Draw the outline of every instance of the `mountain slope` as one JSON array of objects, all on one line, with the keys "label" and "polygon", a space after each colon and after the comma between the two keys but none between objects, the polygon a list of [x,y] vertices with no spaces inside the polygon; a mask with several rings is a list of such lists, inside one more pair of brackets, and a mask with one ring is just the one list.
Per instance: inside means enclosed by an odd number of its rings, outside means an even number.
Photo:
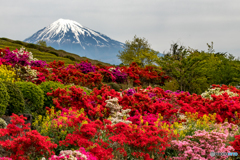
[{"label": "mountain slope", "polygon": [[0,48],[2,48],[9,47],[11,51],[16,49],[20,49],[22,47],[26,48],[27,51],[32,52],[33,56],[38,59],[41,60],[48,62],[46,63],[53,62],[54,60],[58,61],[60,60],[65,62],[66,65],[78,63],[87,59],[88,59],[89,62],[95,65],[99,64],[108,66],[112,66],[112,64],[102,62],[97,60],[93,60],[86,57],[81,57],[75,54],[70,53],[62,50],[57,50],[51,47],[45,47],[30,43],[23,42],[18,40],[13,40],[6,38],[0,38]]},{"label": "mountain slope", "polygon": [[84,56],[88,57],[92,59],[97,59],[108,63],[115,64],[119,64],[120,60],[116,56],[119,50],[122,50],[123,43],[117,41],[112,39],[105,35],[93,30],[83,26],[75,21],[63,19],[59,19],[48,26],[40,30],[35,33],[30,37],[24,40],[25,42],[32,43],[36,43],[40,40],[46,41],[48,46],[49,45],[57,49],[62,49],[76,54],[80,56]]}]

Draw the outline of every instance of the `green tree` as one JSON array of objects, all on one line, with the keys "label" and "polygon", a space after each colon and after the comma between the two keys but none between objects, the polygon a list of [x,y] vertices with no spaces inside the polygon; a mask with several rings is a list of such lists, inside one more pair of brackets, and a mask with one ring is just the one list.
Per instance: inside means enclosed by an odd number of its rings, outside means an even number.
[{"label": "green tree", "polygon": [[46,41],[40,40],[37,42],[37,45],[44,47],[47,47],[47,45]]},{"label": "green tree", "polygon": [[152,65],[158,58],[159,52],[155,51],[154,50],[150,48],[150,46],[145,38],[139,38],[135,35],[133,39],[133,41],[126,41],[125,44],[124,49],[123,51],[119,51],[119,55],[116,56],[121,60],[124,65],[128,65],[133,62],[136,62],[139,66],[143,67],[146,65]]},{"label": "green tree", "polygon": [[219,58],[221,63],[217,66],[217,70],[213,73],[216,79],[215,85],[216,84],[234,85],[240,84],[239,83],[240,81],[237,79],[240,79],[239,65],[239,61],[235,59],[233,55],[225,53],[216,53],[215,55]]},{"label": "green tree", "polygon": [[189,49],[184,48],[186,47],[180,46],[176,43],[174,43],[171,47],[170,52],[167,53],[164,57],[160,57],[158,61],[157,62],[158,65],[162,67],[166,74],[173,78],[177,81],[179,85],[179,89],[183,91],[188,91],[191,93],[195,93],[199,94],[201,93],[209,87],[208,81],[209,81],[213,78],[208,74],[213,70],[214,70],[217,63],[219,62],[217,58],[211,53],[206,53],[202,51],[201,52],[197,51],[199,50]]}]

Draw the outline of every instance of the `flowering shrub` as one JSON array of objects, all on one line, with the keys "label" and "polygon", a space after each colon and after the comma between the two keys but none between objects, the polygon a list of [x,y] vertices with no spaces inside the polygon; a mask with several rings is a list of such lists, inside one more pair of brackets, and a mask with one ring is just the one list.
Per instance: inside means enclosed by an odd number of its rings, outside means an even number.
[{"label": "flowering shrub", "polygon": [[31,64],[36,65],[36,64],[42,62],[40,63],[44,65],[47,63],[42,61],[37,61],[37,59],[34,59],[32,53],[30,52],[25,51],[25,48],[20,48],[22,49],[18,50],[17,49],[11,52],[8,47],[7,49],[2,49],[0,50],[2,58],[3,59],[4,59],[6,63],[10,63],[13,68],[14,66],[14,70],[17,76],[23,80],[31,81],[32,79],[36,78],[38,73],[34,70],[31,69]]},{"label": "flowering shrub", "polygon": [[124,110],[122,108],[118,103],[118,100],[115,96],[115,98],[107,100],[105,101],[107,102],[106,107],[109,108],[110,108],[110,117],[108,118],[112,123],[113,125],[118,123],[121,122],[128,124],[132,122],[125,119],[129,117],[128,113],[131,111],[130,109]]},{"label": "flowering shrub", "polygon": [[226,142],[227,135],[222,133],[216,132],[210,132],[210,133],[204,130],[202,131],[198,130],[200,131],[195,131],[195,134],[192,136],[187,136],[181,141],[174,140],[171,142],[174,149],[178,150],[180,152],[179,153],[178,157],[174,157],[173,159],[181,159],[181,160],[190,158],[197,159],[203,159],[207,160],[208,159],[212,160],[219,159],[223,160],[227,158],[227,156],[220,156],[212,157],[210,156],[210,152],[216,152],[220,153],[225,152],[233,152],[234,148],[231,146],[226,146],[224,142]]},{"label": "flowering shrub", "polygon": [[212,114],[206,115],[202,116],[204,117],[199,117],[197,112],[195,113],[185,113],[185,115],[179,115],[179,122],[174,122],[173,127],[175,129],[175,133],[180,135],[179,139],[181,140],[186,136],[191,136],[196,132],[194,131],[203,130],[208,131],[212,131],[217,128],[214,125],[216,121],[216,114],[210,115]]},{"label": "flowering shrub", "polygon": [[82,147],[78,150],[73,151],[71,150],[67,150],[61,151],[59,156],[54,155],[48,160],[70,160],[74,159],[79,160],[97,160],[97,158],[93,156],[88,152],[87,153],[83,147]]},{"label": "flowering shrub", "polygon": [[111,71],[113,76],[117,79],[114,80],[118,83],[123,83],[127,81],[127,74],[123,72],[120,71],[119,67],[118,67],[114,69],[111,70],[113,71]]},{"label": "flowering shrub", "polygon": [[134,124],[140,125],[141,123],[144,124],[151,125],[155,125],[155,122],[157,122],[159,117],[155,114],[152,114],[145,112],[145,115],[143,116],[140,114],[136,114],[133,116],[126,119],[130,121]]},{"label": "flowering shrub", "polygon": [[[60,61],[47,64],[43,61],[34,59],[31,54],[23,49],[17,50],[12,52],[8,49],[0,49],[0,79],[14,81],[18,75],[23,80],[29,81],[39,84],[45,81],[57,81],[67,86],[61,88],[49,89],[50,93],[47,93],[49,100],[53,100],[53,109],[46,107],[47,112],[46,116],[38,115],[35,119],[34,126],[36,130],[30,131],[28,126],[24,124],[23,118],[13,115],[13,123],[8,125],[7,128],[0,130],[0,136],[6,136],[8,140],[0,141],[3,148],[11,153],[11,158],[16,159],[32,159],[44,156],[54,159],[104,159],[108,160],[113,159],[135,159],[139,158],[147,160],[160,159],[190,159],[210,159],[216,157],[210,157],[210,152],[231,152],[235,149],[239,154],[240,150],[239,148],[240,140],[239,134],[240,116],[240,91],[234,87],[230,86],[226,86],[212,85],[213,87],[201,95],[192,94],[191,96],[188,92],[179,91],[173,92],[169,90],[165,91],[159,87],[153,88],[149,86],[145,89],[138,87],[128,89],[120,93],[101,83],[101,82],[134,83],[134,85],[160,84],[161,85],[170,78],[163,73],[159,67],[147,66],[143,68],[139,67],[136,63],[132,63],[129,67],[102,67],[95,66],[87,61],[78,64],[65,66],[64,62]],[[83,86],[93,89],[87,93],[77,85]],[[215,158],[222,159],[227,157],[217,157]]]},{"label": "flowering shrub", "polygon": [[72,148],[76,148],[83,147],[87,149],[91,154],[99,159],[107,160],[113,158],[112,152],[112,148],[108,148],[108,144],[99,139],[99,137],[101,134],[100,130],[102,127],[102,122],[98,120],[90,122],[90,121],[87,122],[85,117],[79,116],[78,118],[74,117],[73,116],[72,121],[67,122],[68,126],[75,128],[72,134],[68,133],[65,139],[65,140],[60,141],[60,146],[63,146]]},{"label": "flowering shrub", "polygon": [[9,49],[5,49],[3,53],[3,57],[2,58],[6,60],[8,62],[12,64],[13,64],[13,66],[19,65],[24,66],[26,66],[30,64],[29,61],[29,54],[32,54],[24,50],[26,49],[22,48],[19,51],[17,50],[11,52]]},{"label": "flowering shrub", "polygon": [[76,64],[78,63],[75,64],[76,68],[81,70],[82,72],[82,73],[86,74],[90,72],[95,72],[95,69],[96,67],[92,65],[92,64],[87,61],[86,62],[84,61],[80,62],[82,63]]},{"label": "flowering shrub", "polygon": [[70,108],[69,110],[64,108],[62,111],[55,112],[53,108],[52,108],[47,111],[47,115],[44,117],[40,115],[38,116],[33,124],[33,125],[40,134],[41,132],[41,135],[47,136],[51,138],[51,141],[58,145],[56,149],[55,148],[55,153],[58,154],[63,149],[60,145],[59,147],[59,141],[64,140],[69,133],[73,133],[74,129],[72,125],[68,125],[67,122],[69,122],[70,123],[74,117],[80,117],[78,116],[84,117],[84,110],[76,111],[72,111]]},{"label": "flowering shrub", "polygon": [[116,81],[116,77],[112,74],[112,72],[107,69],[103,68],[99,68],[101,69],[98,69],[98,71],[103,77],[103,82],[108,82],[106,83],[111,82],[115,82]]},{"label": "flowering shrub", "polygon": [[42,73],[46,80],[57,81],[62,83],[66,85],[68,84],[72,84],[84,86],[91,88],[100,84],[102,80],[102,75],[98,73],[89,72],[88,74],[81,73],[83,72],[75,66],[71,65],[65,68],[64,62],[60,61],[57,62],[55,61],[51,63],[49,63],[49,69],[43,69],[38,67],[34,67],[34,69],[36,69]]},{"label": "flowering shrub", "polygon": [[106,86],[103,86],[101,90],[94,88],[90,95],[88,95],[84,94],[83,89],[73,86],[71,87],[70,87],[68,92],[66,89],[62,89],[58,88],[58,89],[52,91],[52,93],[47,93],[48,96],[53,96],[53,102],[55,105],[57,109],[61,109],[65,108],[69,109],[71,107],[75,110],[80,110],[82,107],[84,110],[88,115],[91,120],[95,120],[100,118],[101,120],[104,118],[108,118],[109,114],[109,112],[106,107],[104,107],[109,96],[113,97],[117,97],[120,98],[120,93],[117,92],[113,90],[110,90],[110,88]]},{"label": "flowering shrub", "polygon": [[42,156],[48,157],[53,154],[52,149],[57,147],[56,144],[51,143],[48,139],[48,137],[45,137],[41,135],[35,130],[30,131],[29,124],[24,124],[24,119],[27,119],[26,118],[22,116],[18,116],[14,114],[10,117],[12,118],[11,122],[12,123],[8,125],[6,129],[0,129],[0,137],[7,136],[11,139],[9,139],[4,141],[0,141],[1,146],[6,150],[11,152],[10,158],[22,160],[26,160],[30,158],[28,157],[35,158]]},{"label": "flowering shrub", "polygon": [[143,83],[144,82],[150,83],[151,82],[158,84],[163,85],[165,81],[170,79],[170,77],[168,76],[164,76],[164,73],[159,69],[155,67],[151,66],[146,66],[145,68],[141,68],[134,62],[132,63],[131,63],[129,67],[124,67],[126,66],[121,67],[121,70],[123,70],[123,72],[127,73],[127,74],[129,77],[129,79],[132,79],[134,84],[135,85],[139,85]]},{"label": "flowering shrub", "polygon": [[232,142],[230,142],[230,143],[237,153],[240,154],[240,135],[235,135],[234,138],[236,139]]},{"label": "flowering shrub", "polygon": [[33,67],[39,67],[44,68],[46,65],[47,67],[47,65],[46,61],[38,60],[34,61],[31,61],[30,65]]},{"label": "flowering shrub", "polygon": [[208,89],[208,91],[206,91],[200,95],[204,98],[207,98],[211,100],[212,100],[214,99],[210,96],[212,95],[214,95],[212,94],[219,96],[217,95],[221,95],[226,92],[230,97],[236,96],[240,96],[238,94],[230,91],[229,89],[224,91],[219,91],[222,89],[220,88],[216,88],[212,89]]},{"label": "flowering shrub", "polygon": [[135,89],[132,89],[130,88],[124,91],[128,91],[126,92],[127,96],[130,96],[134,94],[135,93],[136,93]]},{"label": "flowering shrub", "polygon": [[9,81],[13,82],[17,80],[20,80],[19,78],[17,79],[17,77],[15,73],[11,68],[10,66],[2,65],[0,65],[0,81]]},{"label": "flowering shrub", "polygon": [[[109,138],[111,143],[117,142],[118,145],[114,146],[117,148],[115,151],[117,155],[124,157],[129,156],[133,158],[137,158],[141,157],[145,159],[153,160],[153,158],[160,159],[164,158],[164,153],[166,149],[166,148],[170,146],[170,142],[174,136],[175,137],[176,137],[171,130],[160,129],[153,126],[149,126],[145,125],[141,127],[138,127],[135,125],[130,124],[128,125],[124,123],[120,122],[112,127],[110,132],[112,133],[112,136]],[[119,153],[116,152],[118,151]]]}]

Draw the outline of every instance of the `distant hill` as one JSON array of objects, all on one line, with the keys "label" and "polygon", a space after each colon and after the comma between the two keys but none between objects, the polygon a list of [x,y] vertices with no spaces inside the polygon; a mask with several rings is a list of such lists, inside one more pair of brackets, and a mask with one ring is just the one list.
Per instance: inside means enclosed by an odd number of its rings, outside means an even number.
[{"label": "distant hill", "polygon": [[24,42],[32,43],[36,44],[40,40],[46,41],[47,45],[48,45],[56,49],[62,49],[69,52],[76,54],[80,56],[84,56],[94,59],[100,60],[104,62],[118,65],[122,62],[117,58],[118,51],[124,49],[121,47],[125,44],[115,40],[114,40],[103,34],[88,28],[74,21],[65,19],[59,19],[48,26],[38,31],[28,38],[25,39]]},{"label": "distant hill", "polygon": [[34,57],[35,58],[49,62],[53,62],[55,59],[56,61],[60,60],[64,61],[66,65],[70,64],[74,64],[75,62],[79,63],[81,61],[88,59],[88,61],[95,65],[98,64],[109,66],[115,66],[112,64],[106,63],[96,60],[91,59],[86,57],[81,57],[78,55],[64,51],[65,50],[57,50],[51,47],[43,47],[35,44],[23,42],[18,40],[13,40],[6,38],[0,38],[0,48],[10,47],[10,50],[20,49],[23,45],[24,49],[25,47],[30,53],[31,51]]}]

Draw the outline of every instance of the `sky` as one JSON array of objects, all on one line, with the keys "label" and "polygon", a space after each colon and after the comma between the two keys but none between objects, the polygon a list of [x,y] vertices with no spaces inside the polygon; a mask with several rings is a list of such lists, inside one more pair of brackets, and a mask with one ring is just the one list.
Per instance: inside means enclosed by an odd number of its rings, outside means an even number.
[{"label": "sky", "polygon": [[237,58],[240,57],[240,0],[232,0],[228,1],[224,0],[19,0],[1,0],[0,11],[0,37],[4,37],[15,40],[24,40],[39,30],[47,26],[60,18],[74,20],[82,25],[106,35],[113,39],[124,43],[127,40],[132,41],[134,36],[145,38],[151,46],[151,48],[162,53],[169,52],[171,44],[178,43],[183,46],[205,51],[208,49],[207,44],[213,42],[215,52],[225,52],[230,53]]}]

